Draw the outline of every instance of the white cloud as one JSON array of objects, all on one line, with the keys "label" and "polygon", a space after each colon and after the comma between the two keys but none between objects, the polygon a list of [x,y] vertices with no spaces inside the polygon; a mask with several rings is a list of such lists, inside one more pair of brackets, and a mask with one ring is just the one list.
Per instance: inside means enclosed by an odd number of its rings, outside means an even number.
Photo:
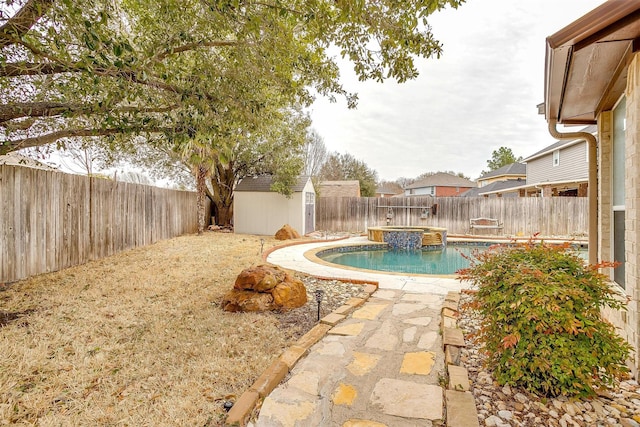
[{"label": "white cloud", "polygon": [[543,101],[545,38],[601,4],[603,0],[546,0],[519,2],[512,0],[470,0],[456,10],[447,10],[432,16],[429,21],[435,35],[444,45],[444,55],[439,59],[419,60],[420,77],[405,84],[365,82],[358,82],[347,63],[341,68],[346,89],[359,92],[358,110],[348,110],[345,102],[330,103],[325,99],[318,99],[311,109],[314,127],[322,135],[329,150],[348,152],[378,171],[380,178],[414,177],[428,171],[455,170],[476,178],[484,168],[493,151],[501,146],[510,147],[516,155],[527,156],[555,141],[548,133],[545,119],[537,114],[536,105]]}]

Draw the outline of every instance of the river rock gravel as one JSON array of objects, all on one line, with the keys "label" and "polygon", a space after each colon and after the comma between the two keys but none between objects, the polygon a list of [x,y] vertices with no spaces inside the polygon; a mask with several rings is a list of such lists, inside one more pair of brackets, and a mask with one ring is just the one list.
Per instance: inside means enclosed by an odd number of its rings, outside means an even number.
[{"label": "river rock gravel", "polygon": [[461,300],[461,313],[458,324],[467,338],[467,347],[461,351],[461,362],[468,370],[472,393],[475,399],[480,425],[490,427],[518,427],[522,426],[577,427],[640,427],[640,386],[635,380],[629,379],[622,382],[614,389],[606,389],[593,399],[570,399],[566,397],[546,398],[534,395],[518,388],[498,385],[493,379],[491,373],[484,368],[483,363],[484,358],[479,344],[469,337],[480,327],[480,319],[476,311],[465,307],[465,302],[469,302],[472,298],[471,294],[463,293]]}]

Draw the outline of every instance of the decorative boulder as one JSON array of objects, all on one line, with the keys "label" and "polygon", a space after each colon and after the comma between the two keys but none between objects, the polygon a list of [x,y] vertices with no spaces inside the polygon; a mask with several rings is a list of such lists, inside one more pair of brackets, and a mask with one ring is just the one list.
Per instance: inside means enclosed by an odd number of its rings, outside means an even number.
[{"label": "decorative boulder", "polygon": [[281,229],[276,232],[275,237],[278,240],[284,240],[300,238],[301,237],[299,233],[289,225],[285,224]]},{"label": "decorative boulder", "polygon": [[285,310],[303,306],[307,301],[306,289],[303,283],[278,267],[266,265],[244,269],[237,277],[233,289],[223,297],[222,306],[225,311],[236,312],[249,312],[275,310]]},{"label": "decorative boulder", "polygon": [[279,283],[284,281],[286,277],[286,272],[276,267],[265,265],[258,265],[260,266],[244,269],[237,277],[234,285],[234,289],[243,290],[251,290],[259,292],[267,292],[276,287]]}]

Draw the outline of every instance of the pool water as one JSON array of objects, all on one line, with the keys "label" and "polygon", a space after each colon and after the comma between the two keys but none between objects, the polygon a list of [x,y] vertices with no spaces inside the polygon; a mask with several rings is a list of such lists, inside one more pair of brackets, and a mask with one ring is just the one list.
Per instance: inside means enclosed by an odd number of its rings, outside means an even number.
[{"label": "pool water", "polygon": [[483,251],[489,246],[465,245],[451,245],[441,250],[419,251],[393,250],[382,249],[378,250],[356,250],[348,252],[333,252],[317,255],[324,261],[340,265],[372,270],[403,273],[426,274],[438,274],[447,275],[454,274],[458,269],[469,267],[469,260],[462,256],[468,256],[474,251]]},{"label": "pool water", "polygon": [[[382,249],[355,249],[348,251],[329,251],[325,253],[317,253],[318,257],[327,262],[356,268],[388,272],[422,274],[447,275],[455,274],[459,269],[468,267],[470,263],[468,257],[477,251],[485,251],[490,246],[467,245],[457,244],[448,246],[441,250],[417,251]],[[579,250],[578,253],[583,259],[587,260],[587,251]]]}]

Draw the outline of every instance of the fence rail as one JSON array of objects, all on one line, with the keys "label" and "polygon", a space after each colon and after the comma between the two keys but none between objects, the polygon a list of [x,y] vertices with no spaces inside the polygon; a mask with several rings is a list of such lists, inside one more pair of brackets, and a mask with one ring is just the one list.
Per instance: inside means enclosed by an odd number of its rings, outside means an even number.
[{"label": "fence rail", "polygon": [[0,283],[16,281],[40,273],[54,271],[111,255],[123,250],[153,243],[157,241],[197,231],[196,193],[112,181],[108,180],[14,166],[0,165]]},{"label": "fence rail", "polygon": [[[321,230],[358,232],[366,231],[367,227],[385,225],[428,225],[447,228],[449,233],[458,234],[469,233],[470,218],[486,217],[498,219],[503,225],[502,234],[509,236],[527,236],[539,233],[544,236],[586,236],[588,232],[588,211],[587,198],[564,197],[542,198],[497,198],[423,197],[393,198],[353,198],[319,197],[316,204],[316,229]],[[437,213],[433,216],[430,207],[437,204]],[[389,211],[391,217],[387,223]],[[486,233],[495,232],[487,229]]]}]

